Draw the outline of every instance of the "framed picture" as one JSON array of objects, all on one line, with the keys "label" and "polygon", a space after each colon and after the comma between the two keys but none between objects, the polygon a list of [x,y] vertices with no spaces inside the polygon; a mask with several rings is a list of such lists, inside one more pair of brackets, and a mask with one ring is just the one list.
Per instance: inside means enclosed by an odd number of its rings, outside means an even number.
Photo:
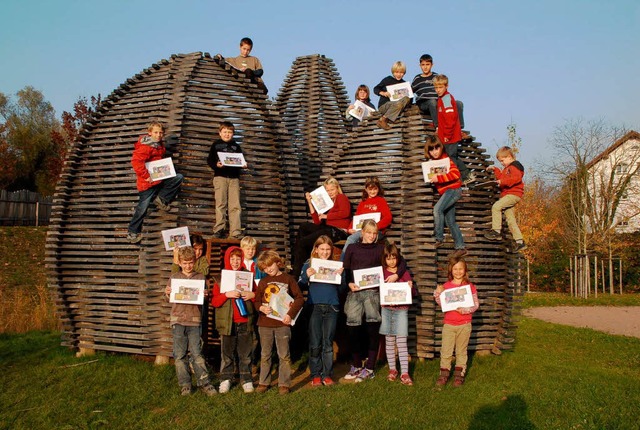
[{"label": "framed picture", "polygon": [[312,204],[318,214],[322,214],[330,210],[334,206],[333,202],[329,196],[324,186],[321,186],[316,189],[310,193],[311,197]]},{"label": "framed picture", "polygon": [[218,152],[218,157],[223,166],[230,167],[243,167],[247,164],[244,157],[242,153],[236,153]]},{"label": "framed picture", "polygon": [[149,173],[152,180],[155,181],[167,179],[176,176],[176,172],[171,158],[162,158],[164,159],[148,162],[145,163],[145,167]]},{"label": "framed picture", "polygon": [[[272,310],[272,312],[266,316],[279,321],[283,321],[284,317],[286,316],[294,301],[294,300],[288,293],[286,289],[282,288],[277,292],[270,295],[269,306]],[[302,309],[301,309],[293,319],[292,317],[291,326],[295,325],[295,323],[300,314]]]},{"label": "framed picture", "polygon": [[455,288],[445,290],[441,293],[440,298],[442,311],[445,312],[455,310],[460,307],[470,307],[474,306],[474,303],[470,285],[462,285],[462,286]]},{"label": "framed picture", "polygon": [[412,98],[414,94],[411,87],[411,83],[407,82],[386,86],[386,90],[390,93],[389,101],[397,101],[403,98],[403,97],[407,97]]},{"label": "framed picture", "polygon": [[427,161],[422,163],[422,169],[424,181],[428,183],[433,175],[445,174],[449,173],[450,164],[450,160],[447,158],[439,160],[433,160]]},{"label": "framed picture", "polygon": [[173,303],[178,303],[202,305],[204,301],[204,294],[205,280],[175,279],[171,279],[170,287],[171,285],[170,302]]},{"label": "framed picture", "polygon": [[338,270],[344,266],[342,261],[325,260],[316,258],[312,258],[310,267],[315,269],[316,273],[310,277],[310,281],[314,281],[335,284],[341,284],[342,275],[337,273]]},{"label": "framed picture", "polygon": [[229,291],[245,291],[250,292],[253,288],[253,276],[252,272],[227,270],[223,269],[221,273],[220,293],[225,293]]},{"label": "framed picture", "polygon": [[380,305],[410,305],[412,302],[411,288],[408,282],[390,283],[385,283],[383,282],[380,287]]},{"label": "framed picture", "polygon": [[354,282],[360,289],[375,288],[380,287],[383,281],[383,271],[381,266],[371,268],[363,269],[353,271]]},{"label": "framed picture", "polygon": [[354,215],[353,220],[353,228],[356,230],[360,230],[362,229],[362,225],[366,219],[371,219],[376,222],[376,223],[380,221],[381,217],[381,213],[379,212],[372,212],[374,213],[370,213],[359,215]]},{"label": "framed picture", "polygon": [[165,248],[165,250],[172,250],[177,247],[179,248],[187,246],[191,246],[189,232],[188,227],[179,227],[174,229],[162,230],[161,232]]},{"label": "framed picture", "polygon": [[354,108],[349,111],[349,115],[361,121],[365,119],[373,112],[376,111],[358,99],[354,104]]}]

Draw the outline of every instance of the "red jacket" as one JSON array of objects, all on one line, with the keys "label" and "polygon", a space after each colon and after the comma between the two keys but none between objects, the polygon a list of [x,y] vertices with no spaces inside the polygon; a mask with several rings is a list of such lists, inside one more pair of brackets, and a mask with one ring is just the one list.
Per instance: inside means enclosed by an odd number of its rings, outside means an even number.
[{"label": "red jacket", "polygon": [[456,102],[453,96],[447,91],[442,97],[438,97],[437,104],[438,127],[437,134],[443,144],[451,144],[459,142],[462,138],[461,131],[461,127]]},{"label": "red jacket", "polygon": [[148,182],[150,175],[145,166],[145,162],[155,161],[164,158],[166,150],[162,141],[157,143],[153,142],[149,135],[142,135],[135,144],[133,154],[131,159],[131,163],[136,174],[136,185],[139,192],[144,191],[161,183],[161,181]]},{"label": "red jacket", "polygon": [[[456,310],[445,312],[443,324],[457,326],[471,323],[472,319],[472,314],[478,309],[479,305],[475,284],[469,283],[474,302],[474,306],[467,308],[459,308],[460,310]],[[445,291],[449,289],[457,288],[464,284],[455,284],[450,280],[443,285]],[[441,305],[441,294],[434,296],[438,305]]]},{"label": "red jacket", "polygon": [[524,187],[523,178],[524,172],[524,168],[521,163],[517,161],[514,161],[502,170],[496,167],[494,169],[494,173],[496,177],[500,182],[501,197],[510,194],[520,197],[523,197]]},{"label": "red jacket", "polygon": [[461,175],[459,170],[453,161],[443,152],[443,155],[438,159],[442,159],[446,158],[449,159],[450,165],[449,172],[445,174],[441,174],[436,176],[437,180],[434,184],[437,190],[440,195],[444,194],[447,190],[461,188],[462,184],[461,179]]},{"label": "red jacket", "polygon": [[[334,206],[326,213],[327,217],[326,221],[326,225],[342,229],[348,229],[351,222],[351,206],[348,197],[344,194],[338,194],[334,202]],[[321,224],[317,211],[312,214],[313,223],[317,224]]]},{"label": "red jacket", "polygon": [[[360,215],[377,212],[381,214],[380,220],[377,224],[379,231],[383,233],[386,228],[389,227],[392,221],[392,215],[386,199],[383,197],[378,195],[372,198],[368,198],[360,202],[356,211],[355,215]],[[353,228],[353,223],[351,222],[349,226],[349,229]]]},{"label": "red jacket", "polygon": [[[233,322],[240,323],[248,322],[248,318],[241,315],[233,299],[229,299],[225,294],[220,292],[220,285],[216,282],[214,285],[211,301],[213,307],[220,308],[229,301],[229,305],[231,305],[233,310]],[[224,269],[229,270],[233,270],[230,263],[230,255],[232,251],[237,249],[242,252],[241,248],[236,246],[231,246],[225,251],[224,262]],[[244,253],[242,253],[241,260],[241,267],[237,270],[247,270],[244,264]],[[255,291],[255,285],[253,285],[253,291]]]}]

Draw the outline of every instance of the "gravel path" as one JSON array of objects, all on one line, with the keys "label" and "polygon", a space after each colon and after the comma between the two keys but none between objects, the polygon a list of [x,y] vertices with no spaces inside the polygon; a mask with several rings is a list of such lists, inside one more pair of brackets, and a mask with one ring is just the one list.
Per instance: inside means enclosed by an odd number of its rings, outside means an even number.
[{"label": "gravel path", "polygon": [[628,336],[640,338],[640,306],[616,307],[607,306],[603,307],[587,306],[582,307],[572,306],[561,306],[559,307],[537,307],[524,310],[523,315],[550,322],[578,327],[585,327],[612,334]]}]

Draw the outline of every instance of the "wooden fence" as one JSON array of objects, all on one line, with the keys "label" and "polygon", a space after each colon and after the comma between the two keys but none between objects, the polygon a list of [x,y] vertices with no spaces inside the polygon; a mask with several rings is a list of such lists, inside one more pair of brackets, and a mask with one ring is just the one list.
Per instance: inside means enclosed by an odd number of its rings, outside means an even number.
[{"label": "wooden fence", "polygon": [[25,190],[12,192],[4,190],[0,190],[0,225],[7,226],[31,226],[48,225],[51,213],[52,201],[52,196],[44,197],[37,193]]}]

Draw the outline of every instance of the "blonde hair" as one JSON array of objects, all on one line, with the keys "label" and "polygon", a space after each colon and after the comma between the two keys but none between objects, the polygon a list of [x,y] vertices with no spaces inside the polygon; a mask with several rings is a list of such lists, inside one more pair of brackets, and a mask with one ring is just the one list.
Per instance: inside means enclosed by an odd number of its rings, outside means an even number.
[{"label": "blonde hair", "polygon": [[147,128],[148,132],[151,132],[154,127],[159,127],[164,133],[165,129],[164,124],[158,121],[152,121],[148,124]]},{"label": "blonde hair", "polygon": [[318,249],[319,246],[323,244],[328,244],[332,249],[333,251],[333,243],[331,239],[327,236],[325,235],[320,235],[316,240],[313,246],[312,252],[311,255],[311,259],[315,258],[319,258],[317,253]]},{"label": "blonde hair", "polygon": [[449,81],[447,76],[443,74],[437,74],[433,79],[433,84],[439,84],[441,83],[448,86]]},{"label": "blonde hair", "polygon": [[343,194],[343,192],[339,183],[335,178],[330,176],[325,180],[323,184],[325,187],[329,185],[332,185],[336,187],[338,191],[339,194]]},{"label": "blonde hair", "polygon": [[258,265],[259,269],[264,271],[264,269],[276,263],[280,269],[284,264],[283,260],[276,251],[271,250],[267,250],[260,253],[258,260]]},{"label": "blonde hair", "polygon": [[362,232],[369,228],[372,228],[376,231],[374,232],[378,232],[378,227],[376,222],[372,219],[365,219],[362,225]]},{"label": "blonde hair", "polygon": [[512,148],[511,148],[507,146],[500,147],[496,154],[496,157],[507,156],[509,156],[515,159],[515,156],[513,152]]},{"label": "blonde hair", "polygon": [[392,73],[398,71],[402,71],[400,72],[406,73],[406,66],[404,62],[401,61],[397,61],[392,65],[391,69]]},{"label": "blonde hair", "polygon": [[192,246],[187,246],[185,247],[179,248],[178,253],[178,258],[180,262],[193,261],[195,261],[195,251]]},{"label": "blonde hair", "polygon": [[250,236],[245,236],[240,242],[240,247],[243,248],[248,248],[257,247],[258,243],[258,241],[254,238]]}]

